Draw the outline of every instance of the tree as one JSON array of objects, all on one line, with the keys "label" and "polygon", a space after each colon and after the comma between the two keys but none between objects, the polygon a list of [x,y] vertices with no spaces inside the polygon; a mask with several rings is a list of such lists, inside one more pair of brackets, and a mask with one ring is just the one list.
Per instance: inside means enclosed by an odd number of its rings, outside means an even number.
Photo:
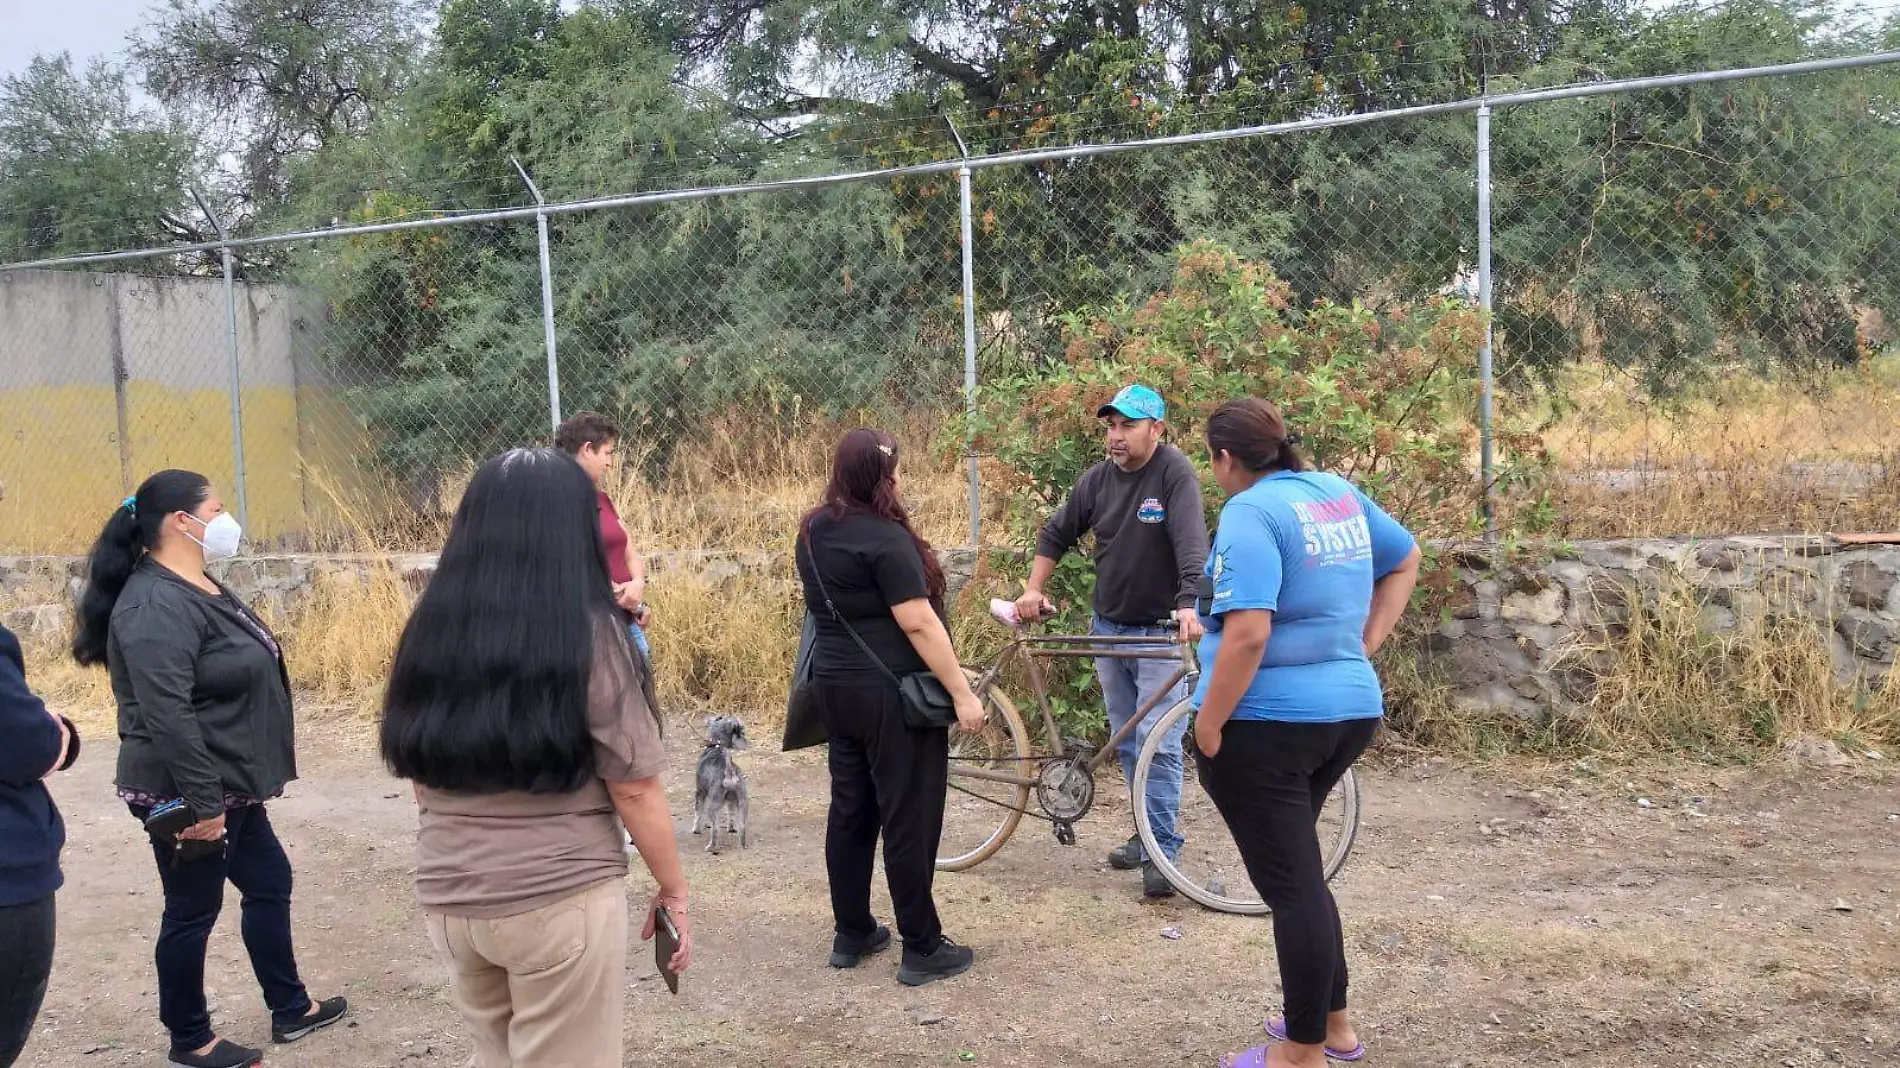
[{"label": "tree", "polygon": [[[1505,112],[1494,122],[1498,298],[1504,350],[1521,370],[1545,369],[1582,357],[1600,357],[1643,373],[1653,388],[1666,388],[1740,362],[1759,367],[1851,364],[1866,351],[1858,321],[1867,309],[1900,314],[1900,245],[1889,219],[1893,190],[1900,186],[1900,133],[1890,103],[1900,96],[1900,79],[1889,69],[1854,74],[1770,79],[1608,97]],[[1692,8],[1661,13],[1629,37],[1606,66],[1608,76],[1791,62],[1827,42],[1828,24],[1800,5],[1747,0],[1711,13]],[[1856,35],[1833,44],[1851,50],[1872,50],[1873,41]]]},{"label": "tree", "polygon": [[189,129],[134,105],[123,69],[100,62],[76,72],[69,56],[35,57],[23,73],[0,78],[0,260],[8,261],[204,240],[208,228],[190,203],[189,181],[198,161]]},{"label": "tree", "polygon": [[[703,416],[735,409],[796,412],[945,400],[954,395],[956,258],[905,248],[891,187],[864,185],[836,191],[699,201],[555,219],[553,245],[563,404],[617,412],[658,463],[689,440]],[[646,23],[623,8],[588,4],[565,14],[514,0],[458,0],[445,16],[417,84],[362,139],[319,154],[309,168],[321,179],[302,189],[303,215],[375,222],[447,205],[418,199],[413,188],[527,199],[517,179],[496,176],[494,163],[516,156],[552,198],[675,185],[684,179],[740,183],[795,166],[786,149],[683,93]],[[365,237],[313,248],[296,273],[332,296],[328,349],[373,424],[392,431],[384,458],[409,475],[534,435],[546,416],[532,398],[544,373],[533,226],[522,222]],[[332,172],[357,173],[373,158],[401,179],[370,194],[326,182]],[[458,138],[421,133],[459,129]]]},{"label": "tree", "polygon": [[235,188],[237,207],[246,210],[275,202],[286,193],[284,170],[289,159],[362,134],[385,105],[403,91],[419,30],[409,0],[168,0],[132,45],[131,56],[144,72],[146,88],[163,104],[188,111],[223,129],[227,144],[219,146],[236,154],[240,168]]}]

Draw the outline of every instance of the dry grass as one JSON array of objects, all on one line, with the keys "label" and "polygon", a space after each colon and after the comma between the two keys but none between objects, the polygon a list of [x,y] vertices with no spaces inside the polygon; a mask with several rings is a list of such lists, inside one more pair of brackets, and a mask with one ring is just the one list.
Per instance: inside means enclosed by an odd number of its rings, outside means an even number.
[{"label": "dry grass", "polygon": [[1448,684],[1402,647],[1381,658],[1380,671],[1387,693],[1390,726],[1401,744],[1473,757],[1529,752],[1557,756],[1601,755],[1623,760],[1664,753],[1720,762],[1750,761],[1795,739],[1816,736],[1837,740],[1852,749],[1900,745],[1900,667],[1867,684],[1837,675],[1828,620],[1786,609],[1789,597],[1757,597],[1731,619],[1685,582],[1676,582],[1630,606],[1625,621],[1593,637],[1581,638],[1558,654],[1550,670],[1583,676],[1588,693],[1577,707],[1537,722],[1459,703]]},{"label": "dry grass", "polygon": [[745,572],[723,579],[691,572],[667,572],[650,580],[648,600],[655,618],[649,634],[662,701],[671,716],[697,715],[701,710],[740,714],[750,721],[781,721],[794,664],[803,609],[795,584],[786,573]]},{"label": "dry grass", "polygon": [[1596,364],[1569,368],[1546,397],[1520,400],[1521,413],[1546,424],[1542,439],[1556,465],[1555,505],[1564,534],[1589,538],[1794,530],[1813,533],[1891,527],[1900,509],[1900,356],[1888,356],[1831,376],[1757,375],[1736,370],[1664,403],[1651,398],[1628,376]]},{"label": "dry grass", "polygon": [[[653,448],[633,440],[621,443],[615,484],[609,488],[636,547],[644,551],[683,550],[780,550],[789,548],[799,518],[815,504],[825,484],[835,444],[852,423],[810,422],[789,431],[773,422],[758,426],[737,412],[707,426],[697,440],[677,448],[659,475],[651,475]],[[885,426],[900,442],[902,493],[923,535],[937,545],[960,545],[967,541],[967,481],[959,461],[937,446],[943,423],[935,415],[919,414],[903,426]]]},{"label": "dry grass", "polygon": [[1672,584],[1629,612],[1626,626],[1592,644],[1579,645],[1567,655],[1590,668],[1595,681],[1588,702],[1562,725],[1583,746],[1613,752],[1673,752],[1727,760],[1808,735],[1884,745],[1900,742],[1900,671],[1891,671],[1872,688],[1844,681],[1837,674],[1826,620],[1765,605],[1737,619],[1733,629],[1711,624],[1709,602],[1685,584]]},{"label": "dry grass", "polygon": [[295,687],[308,698],[329,706],[342,706],[362,716],[373,716],[380,707],[383,687],[411,607],[411,590],[397,572],[387,564],[373,564],[363,571],[339,571],[322,574],[288,620],[273,622],[283,636],[284,650]]},{"label": "dry grass", "polygon": [[117,714],[108,673],[104,667],[88,668],[79,666],[61,649],[42,646],[26,648],[27,677],[30,688],[50,706],[62,710],[79,728],[82,736],[96,737],[116,730]]}]

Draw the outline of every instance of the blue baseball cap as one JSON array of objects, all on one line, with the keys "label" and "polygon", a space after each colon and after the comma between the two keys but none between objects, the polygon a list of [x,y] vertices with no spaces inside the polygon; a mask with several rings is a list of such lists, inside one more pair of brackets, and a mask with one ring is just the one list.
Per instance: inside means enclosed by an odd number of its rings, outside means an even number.
[{"label": "blue baseball cap", "polygon": [[1105,418],[1113,412],[1118,412],[1129,419],[1161,421],[1165,419],[1166,406],[1162,397],[1152,389],[1139,384],[1131,384],[1119,391],[1111,401],[1100,408],[1097,413],[1098,418]]}]

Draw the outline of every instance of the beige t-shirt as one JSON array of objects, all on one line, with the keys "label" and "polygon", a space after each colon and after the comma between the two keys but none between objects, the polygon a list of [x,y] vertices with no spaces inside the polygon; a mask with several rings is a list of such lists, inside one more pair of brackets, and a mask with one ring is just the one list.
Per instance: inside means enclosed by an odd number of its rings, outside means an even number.
[{"label": "beige t-shirt", "polygon": [[420,788],[416,875],[418,904],[426,911],[471,918],[492,919],[530,912],[627,873],[629,858],[605,783],[633,781],[658,776],[666,765],[655,712],[647,702],[625,635],[608,622],[597,629],[593,672],[589,684],[588,721],[598,778],[569,794],[505,793],[474,795]]}]

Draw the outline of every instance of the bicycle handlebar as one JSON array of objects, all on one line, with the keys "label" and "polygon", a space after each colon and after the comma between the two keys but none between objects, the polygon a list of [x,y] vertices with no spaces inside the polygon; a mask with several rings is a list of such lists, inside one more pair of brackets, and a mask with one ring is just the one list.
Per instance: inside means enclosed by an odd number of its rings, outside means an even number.
[{"label": "bicycle handlebar", "polygon": [[[995,598],[990,601],[989,608],[994,618],[1009,626],[1019,628],[1029,623],[1037,623],[1052,618],[1054,614],[1026,621],[1021,618],[1015,607],[1015,602],[1001,598]],[[1181,621],[1173,615],[1146,625],[1152,629],[1158,629],[1179,632],[1181,628]]]}]

